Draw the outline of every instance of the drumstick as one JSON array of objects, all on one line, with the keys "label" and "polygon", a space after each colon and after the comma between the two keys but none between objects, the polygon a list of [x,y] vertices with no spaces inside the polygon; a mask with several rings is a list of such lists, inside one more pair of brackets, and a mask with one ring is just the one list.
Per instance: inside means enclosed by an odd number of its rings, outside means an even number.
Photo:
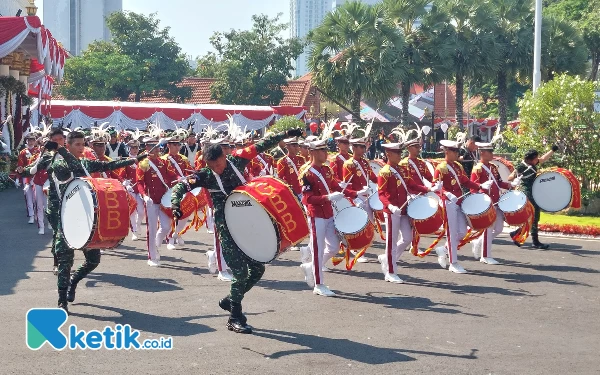
[{"label": "drumstick", "polygon": [[341,193],[343,194],[346,189],[349,185],[354,176],[353,174],[346,183],[345,187],[342,189]]}]

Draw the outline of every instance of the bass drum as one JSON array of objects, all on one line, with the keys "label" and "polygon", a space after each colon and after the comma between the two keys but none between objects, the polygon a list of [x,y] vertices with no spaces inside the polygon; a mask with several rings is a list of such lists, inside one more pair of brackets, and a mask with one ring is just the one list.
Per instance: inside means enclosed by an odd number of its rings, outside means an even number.
[{"label": "bass drum", "polygon": [[[495,165],[497,168],[500,175],[502,181],[507,182],[508,182],[508,178],[513,171],[514,171],[514,167],[511,162],[503,158],[497,157],[495,157],[494,160],[491,160],[490,163]],[[506,191],[505,189],[501,189],[501,191]]]},{"label": "bass drum", "polygon": [[534,201],[543,211],[552,212],[557,212],[565,209],[570,206],[572,198],[572,187],[570,182],[565,176],[558,172],[552,171],[546,171],[538,174],[533,183],[532,194]]}]

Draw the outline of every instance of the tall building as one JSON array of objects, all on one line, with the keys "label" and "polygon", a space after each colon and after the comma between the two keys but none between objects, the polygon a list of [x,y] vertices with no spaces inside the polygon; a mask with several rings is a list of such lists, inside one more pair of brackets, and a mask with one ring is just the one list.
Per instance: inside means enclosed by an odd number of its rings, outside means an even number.
[{"label": "tall building", "polygon": [[[307,36],[310,31],[320,25],[326,15],[333,10],[343,4],[347,0],[290,0],[290,23],[291,37],[303,39]],[[298,58],[295,63],[295,74],[300,77],[308,72],[308,62],[310,47],[309,45],[302,54]],[[363,2],[371,5],[379,2],[382,0],[362,0]]]},{"label": "tall building", "polygon": [[109,41],[111,36],[109,31],[106,25],[105,18],[114,12],[122,11],[122,0],[44,0],[43,14],[44,24],[50,29],[57,40],[61,41],[67,50],[74,55],[78,55],[87,48],[90,43],[96,40],[100,40]]}]

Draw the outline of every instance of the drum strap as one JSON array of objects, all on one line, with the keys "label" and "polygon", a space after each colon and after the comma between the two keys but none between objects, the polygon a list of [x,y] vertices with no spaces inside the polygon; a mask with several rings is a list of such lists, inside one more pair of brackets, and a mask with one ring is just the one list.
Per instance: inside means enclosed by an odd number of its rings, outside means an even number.
[{"label": "drum strap", "polygon": [[425,179],[420,172],[419,169],[415,163],[409,158],[408,157],[408,161],[412,167],[413,167],[420,179],[425,185]]},{"label": "drum strap", "polygon": [[286,159],[288,163],[294,170],[297,176],[299,176],[299,174],[297,168],[295,164],[288,155],[287,157],[286,155]]},{"label": "drum strap", "polygon": [[447,164],[447,166],[449,170],[452,174],[456,180],[458,185],[459,185],[459,187],[462,191],[462,187],[459,179],[453,167],[449,164]]},{"label": "drum strap", "polygon": [[[529,165],[523,161],[520,162],[527,168],[523,173],[521,176],[523,177],[521,178],[529,178],[532,176],[537,174],[537,172],[534,168],[533,166]],[[530,174],[526,176],[525,175],[525,174],[528,170],[532,170],[534,172]]]},{"label": "drum strap", "polygon": [[359,168],[363,176],[364,176],[367,183],[368,185],[369,180],[368,176],[365,172],[365,171],[358,160],[354,159],[353,158],[353,163]]},{"label": "drum strap", "polygon": [[337,157],[338,157],[344,162],[346,162],[347,159],[345,157],[340,154],[338,154]]},{"label": "drum strap", "polygon": [[267,172],[272,173],[272,172],[269,167],[268,163],[259,155],[261,154],[257,154],[257,157],[261,164],[263,164],[263,170],[265,170]]},{"label": "drum strap", "polygon": [[[230,160],[227,160],[229,164],[232,168],[244,186],[247,183],[246,180],[240,172]],[[227,195],[226,191],[225,190],[221,179],[219,175],[213,171],[213,175],[214,175],[220,189],[223,194]],[[213,192],[213,189],[208,191]]]},{"label": "drum strap", "polygon": [[160,180],[167,189],[168,191],[169,187],[165,182],[163,177],[159,169],[158,168],[151,160],[147,159],[149,163],[149,165],[157,174]]},{"label": "drum strap", "polygon": [[184,175],[180,167],[176,161],[174,160],[172,156],[168,156],[168,158],[173,165],[179,173],[180,177],[184,177]]},{"label": "drum strap", "polygon": [[499,190],[500,188],[500,187],[498,183],[492,173],[490,169],[484,164],[482,164],[483,169],[487,172],[489,179],[491,178],[498,188]]},{"label": "drum strap", "polygon": [[315,169],[314,167],[310,167],[310,171],[318,177],[325,187],[327,194],[331,194],[330,188],[329,187],[326,181],[320,172]]},{"label": "drum strap", "polygon": [[410,192],[409,192],[406,184],[404,180],[396,169],[391,166],[390,167],[390,168],[392,172],[399,181],[401,181],[401,182],[407,193],[407,196],[411,196]]}]

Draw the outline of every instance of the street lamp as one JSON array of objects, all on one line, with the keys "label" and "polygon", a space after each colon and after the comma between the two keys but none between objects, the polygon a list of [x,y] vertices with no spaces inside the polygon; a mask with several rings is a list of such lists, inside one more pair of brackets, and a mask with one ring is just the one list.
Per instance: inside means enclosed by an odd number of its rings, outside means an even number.
[{"label": "street lamp", "polygon": [[28,16],[35,16],[37,12],[38,7],[35,4],[35,0],[29,0],[29,6],[26,7],[27,12]]}]

